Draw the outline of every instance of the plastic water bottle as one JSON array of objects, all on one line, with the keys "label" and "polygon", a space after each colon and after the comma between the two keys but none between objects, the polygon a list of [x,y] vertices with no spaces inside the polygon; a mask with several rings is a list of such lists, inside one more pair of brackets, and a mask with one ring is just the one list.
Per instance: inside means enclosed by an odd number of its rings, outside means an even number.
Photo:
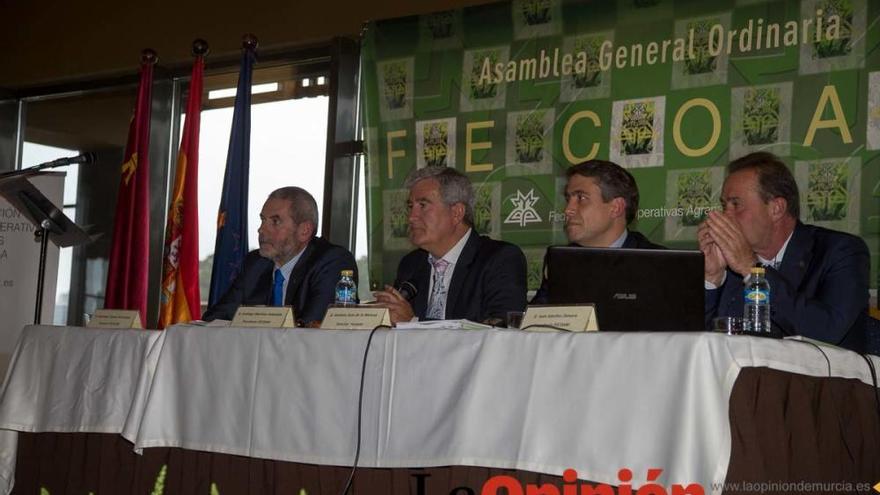
[{"label": "plastic water bottle", "polygon": [[745,281],[744,294],[744,330],[748,332],[757,333],[770,333],[771,324],[770,321],[770,286],[765,277],[765,269],[762,267],[754,267]]},{"label": "plastic water bottle", "polygon": [[354,274],[353,270],[342,270],[340,279],[336,285],[335,290],[335,304],[341,306],[349,306],[357,304],[357,286],[353,279]]}]

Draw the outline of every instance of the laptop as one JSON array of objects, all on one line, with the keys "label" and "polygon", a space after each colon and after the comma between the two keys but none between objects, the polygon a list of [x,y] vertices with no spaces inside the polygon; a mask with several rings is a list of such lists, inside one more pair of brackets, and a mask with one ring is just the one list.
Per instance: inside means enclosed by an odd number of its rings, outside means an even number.
[{"label": "laptop", "polygon": [[548,250],[549,303],[562,305],[588,303],[595,303],[599,331],[701,331],[705,329],[704,316],[704,275],[703,256],[700,251],[682,250],[606,249],[563,246],[552,246]]}]

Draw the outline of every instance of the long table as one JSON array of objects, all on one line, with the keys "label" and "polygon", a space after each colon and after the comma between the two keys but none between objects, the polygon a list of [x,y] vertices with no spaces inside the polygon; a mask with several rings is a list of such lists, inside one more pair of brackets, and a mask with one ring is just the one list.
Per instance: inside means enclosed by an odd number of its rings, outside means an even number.
[{"label": "long table", "polygon": [[[880,482],[880,412],[871,397],[872,380],[867,361],[851,351],[808,343],[706,333],[626,333],[552,334],[497,330],[450,330],[378,330],[370,345],[364,380],[360,466],[371,468],[462,466],[520,470],[558,476],[571,467],[581,479],[618,486],[622,467],[632,471],[632,486],[645,484],[650,469],[660,468],[659,484],[718,486],[727,479],[757,479],[779,471],[772,462],[786,462],[799,474],[799,465],[840,460],[839,476],[858,482]],[[122,435],[136,452],[172,448],[326,466],[351,465],[356,441],[358,388],[368,332],[256,329],[178,325],[164,332],[27,326],[14,356],[0,400],[0,475],[9,491],[14,471],[16,432],[102,432]],[[793,392],[810,410],[790,410]],[[832,452],[809,452],[810,447],[831,445],[839,446]],[[743,390],[735,403],[732,397],[735,383]],[[765,458],[776,449],[785,459]],[[828,423],[819,432],[816,417]],[[766,397],[774,382],[780,390]],[[880,370],[880,358],[870,360]]]}]

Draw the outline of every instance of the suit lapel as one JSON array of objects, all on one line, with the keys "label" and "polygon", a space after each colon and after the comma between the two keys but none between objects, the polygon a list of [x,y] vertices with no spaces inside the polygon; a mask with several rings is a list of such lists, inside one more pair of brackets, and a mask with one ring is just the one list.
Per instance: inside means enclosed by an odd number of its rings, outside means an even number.
[{"label": "suit lapel", "polygon": [[806,273],[812,257],[814,239],[809,230],[802,224],[798,222],[787,247],[779,271],[781,276],[790,283],[795,290],[799,287]]},{"label": "suit lapel", "polygon": [[313,264],[311,258],[316,254],[315,239],[312,239],[307,246],[291,272],[285,297],[285,305],[294,306],[295,296],[302,284],[309,267]]},{"label": "suit lapel", "polygon": [[472,229],[469,237],[455,265],[449,288],[447,292],[447,297],[445,309],[446,315],[450,315],[454,314],[462,295],[464,283],[468,273],[469,268],[477,254],[480,238],[474,229]]},{"label": "suit lapel", "polygon": [[[787,247],[781,265],[778,269],[779,275],[792,285],[795,290],[799,287],[807,271],[812,255],[814,240],[812,234],[802,223],[798,222]],[[731,284],[729,290],[725,290],[726,299],[720,303],[728,306],[727,312],[718,314],[739,315],[737,309],[742,310],[743,304],[743,298],[744,282],[742,277],[728,269],[726,285]],[[771,282],[771,302],[773,288]]]},{"label": "suit lapel", "polygon": [[417,265],[412,278],[417,283],[417,293],[413,303],[413,308],[414,314],[424,316],[427,312],[427,305],[429,294],[429,288],[431,273],[427,259],[428,255],[426,251],[421,251],[420,255],[416,261]]},{"label": "suit lapel", "polygon": [[272,296],[274,272],[274,263],[268,260],[267,260],[266,269],[260,274],[255,287],[254,302],[250,304],[263,304],[268,306],[272,304]]}]

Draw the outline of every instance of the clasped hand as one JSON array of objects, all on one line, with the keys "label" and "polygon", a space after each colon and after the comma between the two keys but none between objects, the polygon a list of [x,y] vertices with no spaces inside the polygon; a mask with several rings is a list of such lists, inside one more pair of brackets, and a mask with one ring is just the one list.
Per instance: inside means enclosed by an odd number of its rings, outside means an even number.
[{"label": "clasped hand", "polygon": [[719,211],[710,211],[707,218],[698,228],[698,235],[699,247],[705,258],[705,280],[717,286],[723,281],[725,269],[729,268],[735,272],[745,277],[757,261],[756,255],[737,222]]}]

